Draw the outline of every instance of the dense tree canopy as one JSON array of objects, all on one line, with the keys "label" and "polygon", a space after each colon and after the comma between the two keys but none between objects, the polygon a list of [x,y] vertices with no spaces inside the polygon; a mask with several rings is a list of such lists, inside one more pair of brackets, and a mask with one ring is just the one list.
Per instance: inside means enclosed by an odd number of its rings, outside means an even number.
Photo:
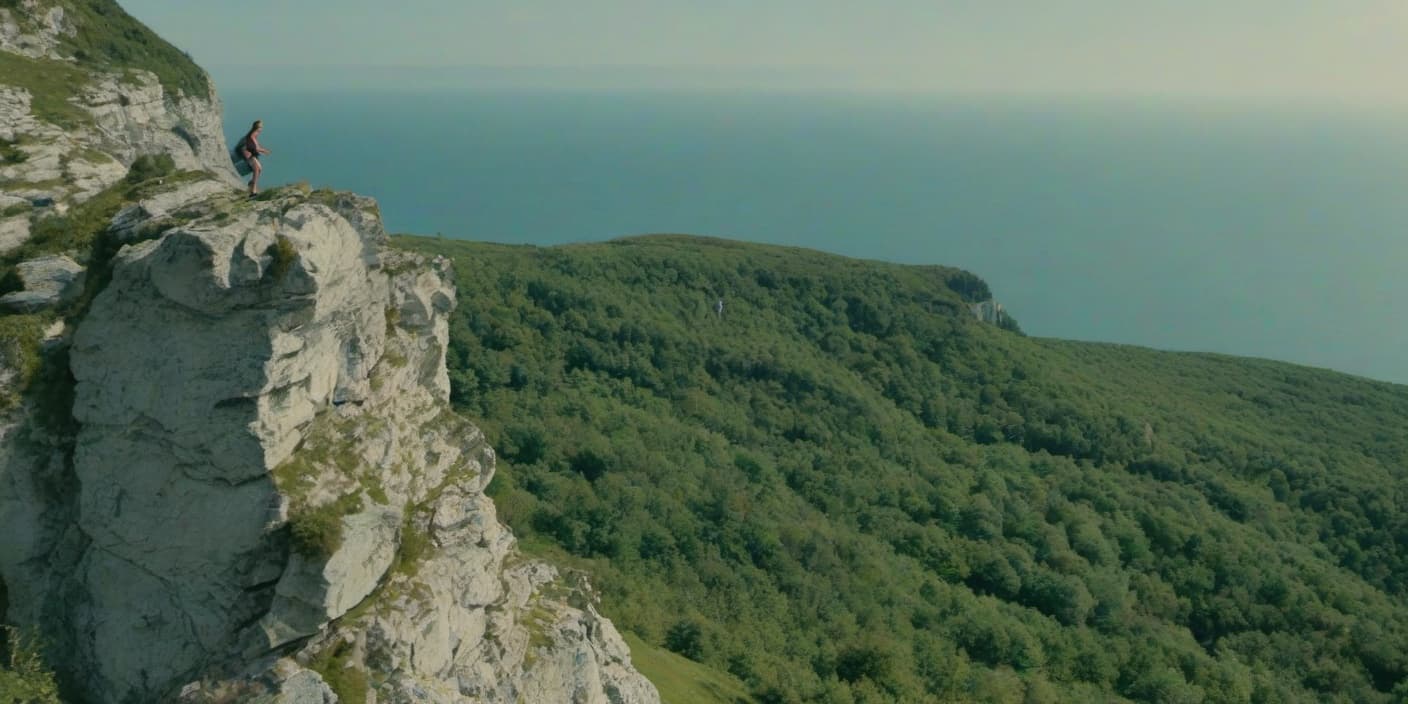
[{"label": "dense tree canopy", "polygon": [[974,320],[965,304],[990,295],[981,280],[958,270],[864,262],[807,251],[695,238],[653,237],[546,249],[412,238],[401,244],[454,258],[460,291],[449,360],[454,402],[482,425],[502,457],[493,491],[501,512],[529,549],[586,567],[603,590],[605,611],[624,629],[744,680],[762,702],[994,701],[1391,702],[1408,694],[1408,388],[1264,361],[1027,338]]}]

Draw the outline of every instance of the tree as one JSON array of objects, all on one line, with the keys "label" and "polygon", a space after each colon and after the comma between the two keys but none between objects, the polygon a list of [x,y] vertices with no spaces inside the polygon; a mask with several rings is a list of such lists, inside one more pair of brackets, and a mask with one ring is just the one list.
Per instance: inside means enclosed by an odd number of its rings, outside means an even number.
[{"label": "tree", "polygon": [[692,660],[703,661],[705,654],[705,647],[702,626],[693,620],[683,620],[675,623],[667,632],[665,644],[668,649]]}]

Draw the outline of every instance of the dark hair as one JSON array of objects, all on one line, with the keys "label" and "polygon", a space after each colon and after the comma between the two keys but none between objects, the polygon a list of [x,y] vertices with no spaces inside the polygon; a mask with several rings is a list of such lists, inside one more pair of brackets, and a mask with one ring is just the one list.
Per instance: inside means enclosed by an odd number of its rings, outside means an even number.
[{"label": "dark hair", "polygon": [[246,141],[256,131],[262,128],[262,120],[255,120],[252,125],[249,131],[246,133],[245,137]]}]

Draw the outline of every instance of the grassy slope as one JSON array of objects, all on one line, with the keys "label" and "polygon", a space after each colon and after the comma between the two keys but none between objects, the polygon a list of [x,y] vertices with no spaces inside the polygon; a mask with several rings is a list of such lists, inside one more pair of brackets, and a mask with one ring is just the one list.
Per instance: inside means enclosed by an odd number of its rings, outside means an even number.
[{"label": "grassy slope", "polygon": [[70,63],[40,59],[33,59],[0,51],[0,84],[20,86],[28,91],[32,97],[31,108],[38,118],[65,128],[72,128],[91,122],[91,118],[85,111],[68,101],[73,95],[76,87],[88,81],[86,73]]},{"label": "grassy slope", "polygon": [[[65,9],[67,18],[77,29],[75,35],[62,37],[60,48],[61,55],[75,58],[79,66],[87,70],[121,71],[125,69],[141,69],[155,73],[168,94],[208,97],[210,90],[206,74],[188,55],[157,35],[112,0],[59,0],[55,3]],[[40,99],[52,103],[54,98],[63,103],[79,83],[68,84],[63,91],[54,91],[50,76],[69,78],[54,62],[29,60],[0,52],[0,83],[22,85],[33,90],[37,82]],[[65,118],[61,125],[72,126],[73,113],[61,105],[47,112]],[[36,72],[43,72],[43,77],[32,76]]]},{"label": "grassy slope", "polygon": [[176,48],[129,14],[115,0],[60,0],[78,29],[76,36],[65,39],[64,48],[82,64],[111,69],[140,69],[150,71],[156,75],[169,95],[208,97],[210,89],[205,72],[184,52]]},{"label": "grassy slope", "polygon": [[742,683],[731,677],[664,649],[647,643],[631,633],[624,633],[625,638],[631,650],[632,664],[659,689],[663,704],[745,704],[752,701]]},{"label": "grassy slope", "polygon": [[[1122,697],[1144,701],[1394,701],[1408,693],[1408,561],[1408,388],[1265,361],[1025,338],[970,321],[947,281],[966,281],[952,270],[899,266],[723,241],[668,237],[544,249],[422,239],[402,243],[456,259],[461,295],[450,347],[455,402],[480,421],[505,460],[494,489],[504,517],[530,546],[571,559],[597,573],[608,613],[627,629],[745,680],[762,701],[1042,701]],[[723,320],[710,310],[719,295],[727,299]]]}]

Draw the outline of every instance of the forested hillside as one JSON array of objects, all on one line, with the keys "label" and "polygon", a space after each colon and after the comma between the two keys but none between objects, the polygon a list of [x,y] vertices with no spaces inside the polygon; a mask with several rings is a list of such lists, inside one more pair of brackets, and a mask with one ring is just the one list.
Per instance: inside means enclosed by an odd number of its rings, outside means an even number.
[{"label": "forested hillside", "polygon": [[502,459],[493,491],[501,513],[528,547],[589,569],[603,592],[604,610],[622,629],[742,680],[762,702],[944,701],[1399,702],[1408,690],[1408,388],[1273,362],[1029,338],[974,321],[965,303],[988,296],[984,283],[958,270],[859,261],[807,251],[685,237],[654,237],[546,249],[403,237],[400,244],[454,258],[460,290],[449,359],[455,404],[482,425]]}]

